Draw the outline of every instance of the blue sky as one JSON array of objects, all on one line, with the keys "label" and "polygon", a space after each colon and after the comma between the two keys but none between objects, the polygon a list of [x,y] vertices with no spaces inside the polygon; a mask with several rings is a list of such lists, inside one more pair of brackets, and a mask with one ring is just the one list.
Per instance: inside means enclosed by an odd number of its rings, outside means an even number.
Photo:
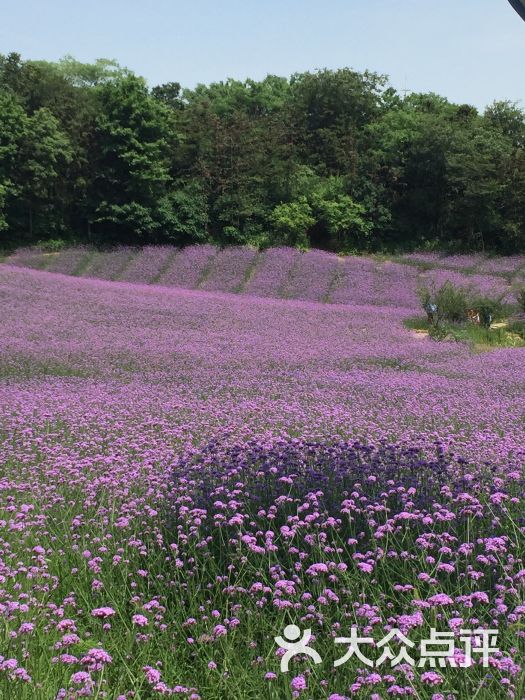
[{"label": "blue sky", "polygon": [[269,73],[287,76],[297,71],[348,66],[358,70],[368,69],[387,74],[397,89],[438,92],[454,101],[471,103],[481,108],[498,98],[516,100],[525,108],[525,83],[523,76],[525,25],[506,0],[222,0],[89,0],[3,0],[0,23],[0,53],[18,51],[25,58],[55,60],[68,53],[85,62],[100,57],[113,58],[147,79],[151,85],[174,80],[188,87],[232,77],[260,79]]}]

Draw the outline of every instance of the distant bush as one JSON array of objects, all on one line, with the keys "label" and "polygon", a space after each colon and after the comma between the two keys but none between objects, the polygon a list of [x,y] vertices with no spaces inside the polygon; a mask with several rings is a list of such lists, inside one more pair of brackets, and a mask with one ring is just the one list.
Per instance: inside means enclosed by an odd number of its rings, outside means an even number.
[{"label": "distant bush", "polygon": [[429,337],[434,340],[441,341],[445,340],[451,337],[448,329],[441,324],[437,323],[438,324],[430,325],[428,329]]},{"label": "distant bush", "polygon": [[525,287],[523,287],[518,293],[517,297],[517,301],[521,311],[525,314]]},{"label": "distant bush", "polygon": [[501,318],[503,314],[503,307],[501,301],[488,297],[477,297],[473,302],[471,307],[478,315],[480,325],[487,328],[491,325],[492,322]]},{"label": "distant bush", "polygon": [[58,252],[70,245],[69,241],[62,239],[49,239],[38,243],[38,247],[44,252]]},{"label": "distant bush", "polygon": [[525,340],[525,311],[512,317],[507,324],[507,328],[509,332],[514,333],[520,337]]},{"label": "distant bush", "polygon": [[427,314],[428,320],[431,325],[439,325],[443,323],[462,324],[470,320],[488,328],[492,322],[503,317],[503,305],[498,299],[487,296],[478,295],[469,288],[457,286],[447,280],[439,289],[434,289],[427,287],[419,288],[418,293],[423,308]]},{"label": "distant bush", "polygon": [[418,289],[418,294],[422,304],[423,308],[426,312],[429,319],[435,325],[442,321],[447,321],[453,323],[461,323],[467,321],[468,315],[468,310],[472,308],[472,293],[467,289],[453,285],[450,281],[446,281],[438,290],[426,287]]}]

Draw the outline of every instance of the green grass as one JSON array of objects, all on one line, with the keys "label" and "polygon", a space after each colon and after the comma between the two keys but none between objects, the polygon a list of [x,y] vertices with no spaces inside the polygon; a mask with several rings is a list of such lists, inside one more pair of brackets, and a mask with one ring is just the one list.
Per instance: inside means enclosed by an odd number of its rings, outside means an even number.
[{"label": "green grass", "polygon": [[252,261],[248,265],[240,282],[233,291],[236,293],[242,293],[246,287],[246,286],[255,273],[261,259],[261,252],[258,250]]},{"label": "green grass", "polygon": [[86,254],[82,256],[76,268],[71,275],[75,276],[80,276],[86,271],[88,267],[95,255],[96,251],[93,249],[86,252]]},{"label": "green grass", "polygon": [[140,248],[135,248],[130,251],[128,256],[119,269],[115,271],[111,279],[114,281],[120,281],[123,275],[136,257],[140,254]]},{"label": "green grass", "polygon": [[405,326],[412,330],[428,332],[431,337],[436,340],[442,340],[454,341],[468,344],[476,352],[488,351],[500,348],[506,348],[525,347],[525,338],[517,332],[513,325],[509,325],[486,328],[469,322],[460,324],[441,322],[438,329],[433,328],[425,317],[413,317],[405,320]]},{"label": "green grass", "polygon": [[154,276],[149,283],[152,284],[159,284],[162,278],[180,251],[180,248],[174,247],[173,251],[171,251],[158,271]]},{"label": "green grass", "polygon": [[20,357],[15,361],[7,361],[0,359],[0,379],[17,378],[30,379],[30,378],[47,376],[62,377],[81,377],[85,378],[93,375],[93,373],[75,366],[51,360],[39,360],[34,358]]}]

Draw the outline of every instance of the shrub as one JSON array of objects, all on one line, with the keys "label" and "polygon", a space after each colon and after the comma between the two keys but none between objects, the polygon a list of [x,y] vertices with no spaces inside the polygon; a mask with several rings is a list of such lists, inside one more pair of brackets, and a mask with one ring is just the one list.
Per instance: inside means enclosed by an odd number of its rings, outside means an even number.
[{"label": "shrub", "polygon": [[520,337],[525,340],[525,319],[516,318],[508,322],[507,329],[509,332],[514,333]]},{"label": "shrub", "polygon": [[446,321],[454,323],[460,323],[467,320],[467,312],[469,308],[472,308],[471,295],[468,289],[454,286],[450,281],[446,281],[437,291],[427,287],[421,288],[418,292],[423,307],[429,316],[432,312],[433,306],[437,307],[435,313],[435,322]]},{"label": "shrub", "polygon": [[442,341],[450,337],[449,331],[445,328],[444,328],[442,324],[429,325],[429,336],[434,340],[438,341]]},{"label": "shrub", "polygon": [[468,290],[455,286],[447,280],[439,289],[436,296],[436,302],[438,309],[438,318],[449,321],[453,323],[459,323],[464,322],[467,318],[467,312],[471,305]]},{"label": "shrub", "polygon": [[472,309],[479,314],[480,324],[482,326],[488,328],[493,321],[501,318],[503,310],[501,302],[498,301],[489,297],[479,297],[473,301]]},{"label": "shrub", "polygon": [[62,250],[69,244],[67,240],[62,239],[50,239],[43,241],[39,242],[38,246],[45,252],[58,252]]},{"label": "shrub", "polygon": [[427,287],[422,287],[418,289],[418,296],[420,300],[422,308],[426,310],[432,301],[432,295],[431,290]]},{"label": "shrub", "polygon": [[524,287],[518,292],[517,297],[517,301],[521,311],[525,313],[525,287]]}]

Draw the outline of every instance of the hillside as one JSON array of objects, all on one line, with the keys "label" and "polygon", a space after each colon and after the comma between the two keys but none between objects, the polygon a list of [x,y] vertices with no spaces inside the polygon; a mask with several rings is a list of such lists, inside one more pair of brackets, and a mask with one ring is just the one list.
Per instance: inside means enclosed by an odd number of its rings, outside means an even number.
[{"label": "hillside", "polygon": [[104,252],[82,246],[68,248],[52,253],[33,248],[21,249],[7,259],[7,265],[26,267],[74,276],[132,283],[232,293],[281,299],[294,299],[326,303],[401,307],[411,309],[418,307],[417,286],[433,283],[439,285],[448,279],[456,284],[475,288],[481,293],[512,301],[516,289],[525,283],[525,256],[491,257],[479,255],[460,255],[450,256],[428,253],[411,254],[388,259],[376,257],[352,256],[343,257],[317,250],[302,252],[294,248],[273,248],[262,251],[247,247],[220,248],[210,245],[197,245],[180,249],[170,246],[120,247]]}]

